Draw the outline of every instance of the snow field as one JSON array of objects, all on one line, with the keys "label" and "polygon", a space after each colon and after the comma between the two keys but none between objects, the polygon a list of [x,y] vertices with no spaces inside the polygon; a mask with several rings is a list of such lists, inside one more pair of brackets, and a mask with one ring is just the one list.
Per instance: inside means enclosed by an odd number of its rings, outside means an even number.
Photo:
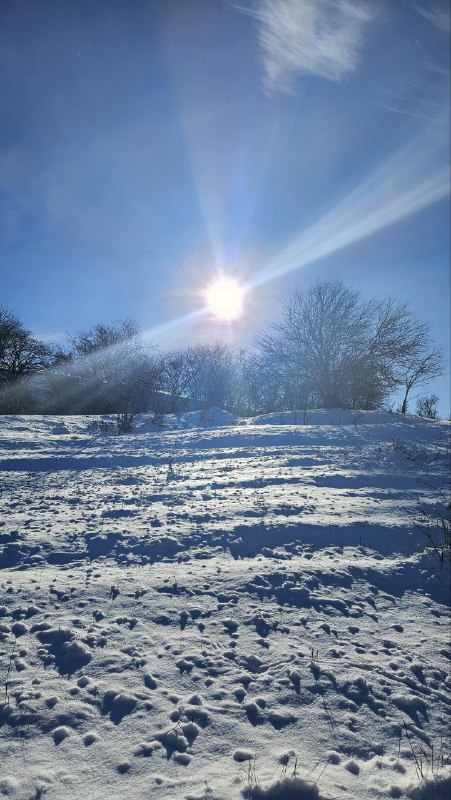
[{"label": "snow field", "polygon": [[449,796],[448,731],[450,697],[449,572],[425,546],[425,538],[414,525],[419,503],[436,504],[436,489],[449,480],[449,425],[398,416],[315,412],[306,426],[284,414],[248,423],[217,411],[168,418],[169,429],[155,430],[146,418],[139,419],[135,433],[122,437],[100,431],[95,418],[1,417],[0,469],[4,512],[0,526],[0,652],[2,680],[0,714],[0,796],[15,798],[137,798],[315,800],[330,798],[443,798]]}]

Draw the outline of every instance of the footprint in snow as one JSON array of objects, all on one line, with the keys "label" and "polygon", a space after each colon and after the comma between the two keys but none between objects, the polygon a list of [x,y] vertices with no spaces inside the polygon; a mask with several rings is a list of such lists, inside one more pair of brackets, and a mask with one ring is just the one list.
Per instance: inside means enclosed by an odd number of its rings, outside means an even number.
[{"label": "footprint in snow", "polygon": [[159,734],[156,738],[163,746],[166,750],[167,758],[168,761],[174,753],[185,753],[200,731],[198,727],[193,723],[187,723],[185,724],[179,724],[175,727],[166,730]]},{"label": "footprint in snow", "polygon": [[70,736],[71,730],[67,726],[61,725],[56,728],[52,731],[52,735],[55,743],[55,745],[60,745],[63,740]]},{"label": "footprint in snow", "polygon": [[233,753],[233,758],[236,762],[241,763],[253,760],[256,754],[249,750],[243,749],[238,749]]},{"label": "footprint in snow", "polygon": [[345,769],[352,774],[356,776],[360,773],[360,769],[356,761],[352,760],[349,760],[344,766]]},{"label": "footprint in snow", "polygon": [[113,690],[108,690],[104,695],[102,705],[102,713],[106,714],[110,713],[110,720],[115,724],[119,724],[125,716],[131,714],[134,710],[137,704],[137,699],[131,695]]},{"label": "footprint in snow", "polygon": [[37,637],[43,646],[38,653],[45,663],[49,663],[53,662],[60,673],[69,675],[87,664],[91,660],[92,656],[87,646],[75,639],[75,634],[69,628],[46,628],[37,631]]},{"label": "footprint in snow", "polygon": [[133,753],[137,757],[142,757],[146,758],[150,757],[157,751],[162,748],[161,741],[155,741],[148,742],[141,742]]},{"label": "footprint in snow", "polygon": [[98,735],[94,732],[89,732],[84,735],[84,736],[82,740],[85,747],[88,747],[95,743],[99,739]]},{"label": "footprint in snow", "polygon": [[181,676],[185,673],[190,674],[193,668],[193,663],[183,658],[181,658],[175,662],[176,666],[180,671]]},{"label": "footprint in snow", "polygon": [[267,718],[270,723],[276,730],[280,730],[285,727],[295,722],[297,718],[296,716],[290,713],[285,713],[277,711],[269,711]]},{"label": "footprint in snow", "polygon": [[223,626],[229,634],[235,633],[237,631],[238,627],[238,623],[234,620],[230,618],[227,618],[222,621]]}]

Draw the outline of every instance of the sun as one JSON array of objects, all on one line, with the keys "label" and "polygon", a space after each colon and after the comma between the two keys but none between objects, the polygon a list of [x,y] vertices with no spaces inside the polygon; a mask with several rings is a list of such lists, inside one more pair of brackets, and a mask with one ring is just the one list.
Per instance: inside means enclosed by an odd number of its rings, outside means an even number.
[{"label": "sun", "polygon": [[224,277],[218,277],[212,281],[206,289],[204,294],[206,305],[211,314],[218,319],[231,321],[241,316],[243,308],[244,294],[243,288],[233,279]]}]

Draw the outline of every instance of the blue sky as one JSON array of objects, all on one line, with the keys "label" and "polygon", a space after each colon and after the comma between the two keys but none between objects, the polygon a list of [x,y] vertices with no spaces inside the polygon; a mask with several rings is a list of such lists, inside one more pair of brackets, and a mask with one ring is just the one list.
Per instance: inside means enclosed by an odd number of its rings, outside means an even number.
[{"label": "blue sky", "polygon": [[[449,246],[449,5],[438,0],[245,0],[234,3],[221,0],[2,0],[0,7],[0,224],[1,304],[11,308],[35,334],[57,338],[98,323],[134,317],[156,342],[170,346],[217,336],[246,344],[265,321],[278,318],[282,302],[317,278],[337,277],[366,296],[392,296],[407,302],[420,317],[430,322],[435,339],[448,349],[450,309]],[[244,316],[231,326],[194,313],[202,304],[201,291],[219,268],[248,285]],[[435,384],[442,414],[450,413],[449,374]]]}]

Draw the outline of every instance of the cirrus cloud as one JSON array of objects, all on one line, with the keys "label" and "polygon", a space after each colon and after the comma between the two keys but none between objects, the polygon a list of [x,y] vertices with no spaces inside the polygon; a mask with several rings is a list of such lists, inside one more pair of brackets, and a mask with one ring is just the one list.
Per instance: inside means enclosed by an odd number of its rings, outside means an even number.
[{"label": "cirrus cloud", "polygon": [[449,33],[451,29],[451,18],[449,4],[430,3],[426,6],[420,3],[415,2],[414,7],[418,12],[422,16],[436,27],[436,28],[444,33]]},{"label": "cirrus cloud", "polygon": [[309,73],[333,81],[338,81],[350,74],[356,67],[367,24],[373,17],[373,11],[365,0],[259,0],[259,6],[249,13],[260,21],[259,39],[265,72],[265,89],[269,92],[281,91],[287,93],[291,92],[294,79],[299,73]]}]

